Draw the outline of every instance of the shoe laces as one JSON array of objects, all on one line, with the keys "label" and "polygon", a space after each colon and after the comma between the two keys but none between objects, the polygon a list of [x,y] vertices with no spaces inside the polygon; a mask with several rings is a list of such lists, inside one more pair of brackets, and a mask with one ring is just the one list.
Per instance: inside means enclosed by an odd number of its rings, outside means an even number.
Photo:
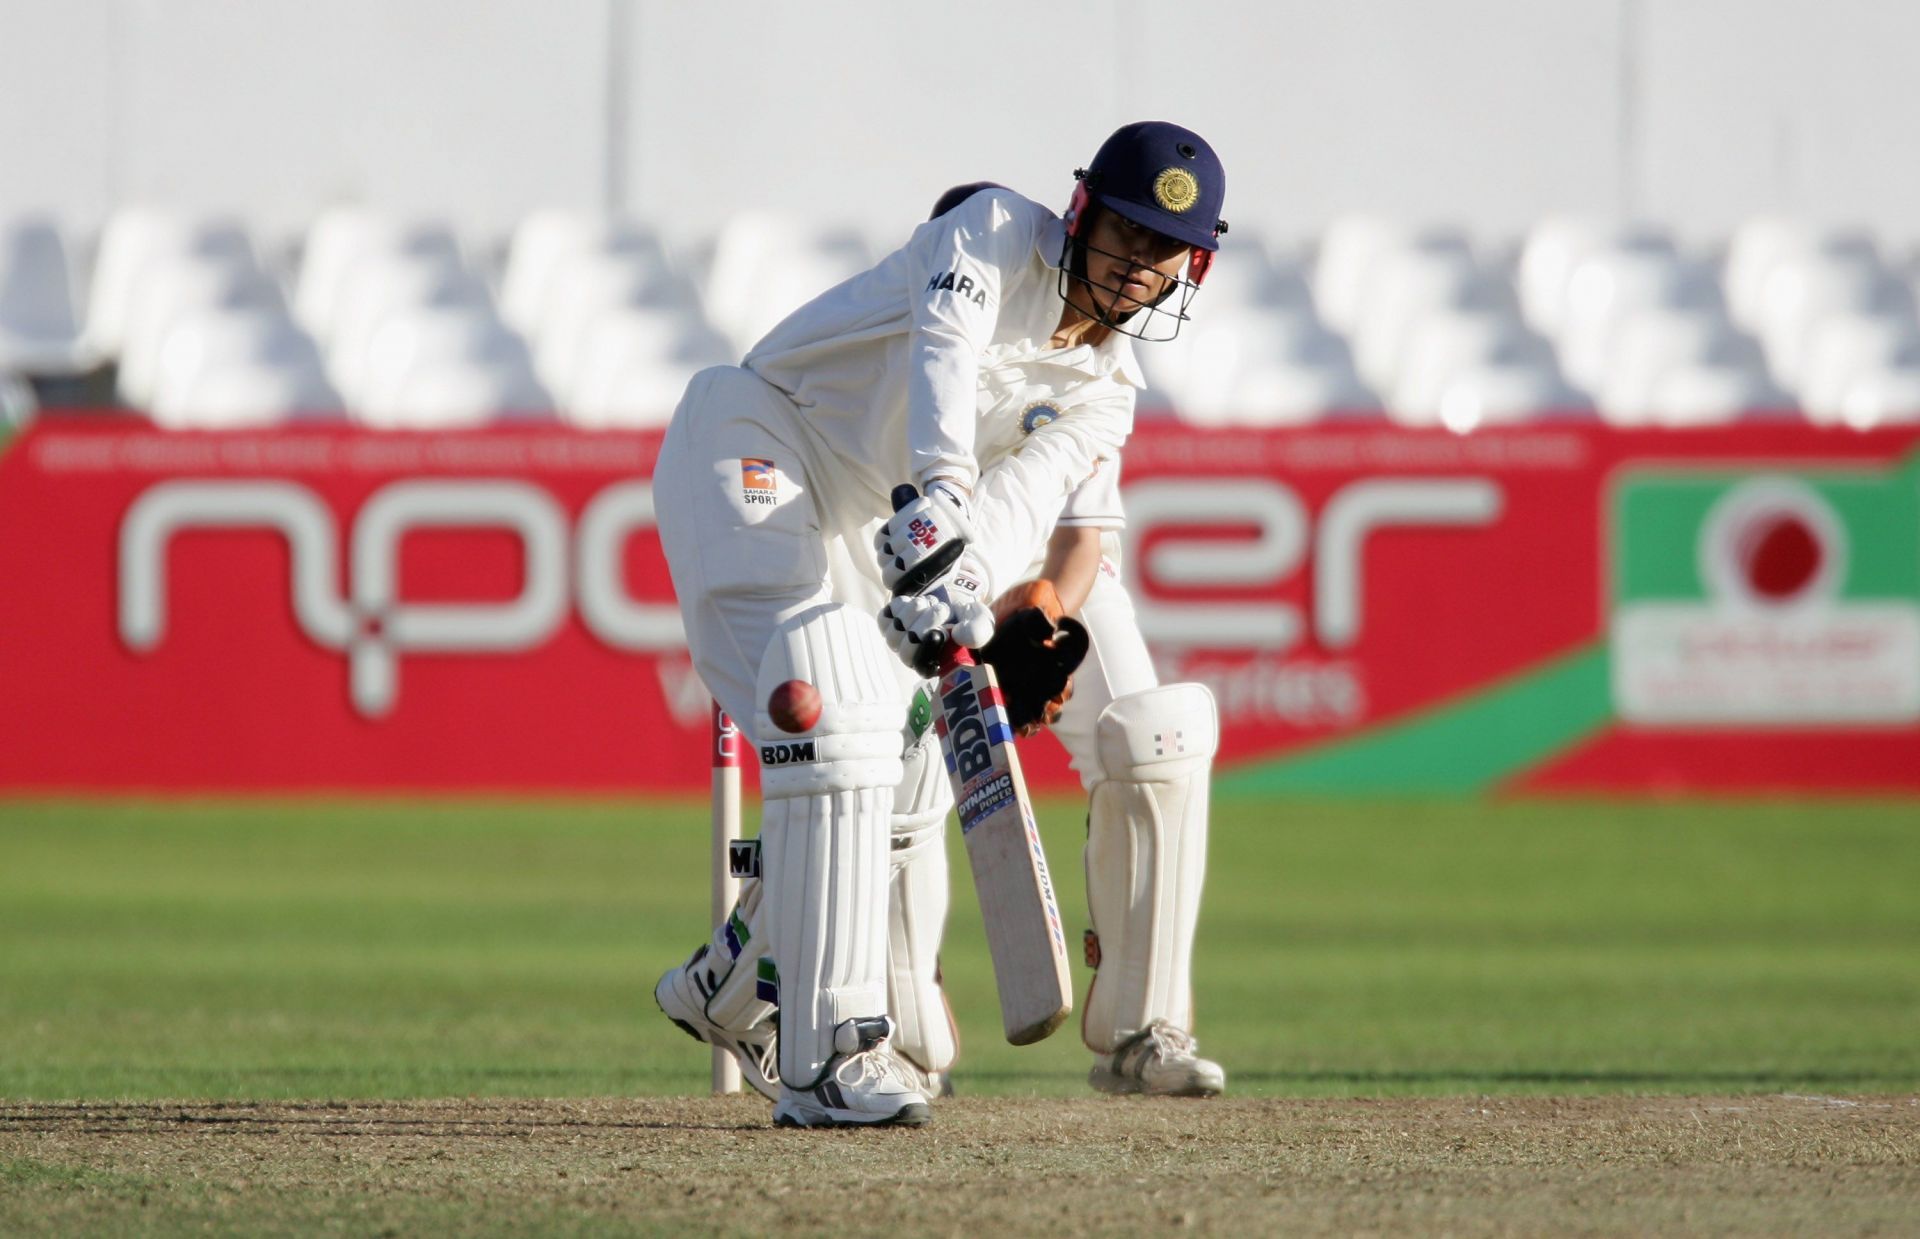
[{"label": "shoe laces", "polygon": [[[851,1087],[860,1085],[872,1080],[883,1080],[896,1073],[892,1052],[883,1044],[848,1057],[834,1073],[834,1078],[843,1085]],[[846,1073],[857,1064],[859,1068],[850,1079]]]},{"label": "shoe laces", "polygon": [[768,1038],[763,1041],[742,1038],[738,1044],[759,1064],[762,1071],[771,1078],[778,1078],[778,1053],[777,1042],[772,1038]]},{"label": "shoe laces", "polygon": [[1197,1042],[1189,1032],[1162,1021],[1156,1021],[1149,1027],[1149,1039],[1163,1058],[1194,1056],[1197,1049]]},{"label": "shoe laces", "polygon": [[1193,1057],[1197,1054],[1197,1042],[1190,1033],[1164,1021],[1156,1020],[1130,1040],[1115,1056],[1116,1064],[1124,1060],[1136,1071],[1155,1058],[1164,1061]]}]

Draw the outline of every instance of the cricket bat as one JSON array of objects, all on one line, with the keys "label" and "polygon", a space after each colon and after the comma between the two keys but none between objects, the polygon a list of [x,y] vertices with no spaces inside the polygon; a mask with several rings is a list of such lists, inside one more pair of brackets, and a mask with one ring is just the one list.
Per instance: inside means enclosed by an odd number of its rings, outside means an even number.
[{"label": "cricket bat", "polygon": [[1072,1012],[1073,994],[1065,936],[1041,838],[994,670],[955,643],[942,654],[935,718],[989,943],[1007,1040],[1014,1045],[1033,1044],[1051,1035]]}]

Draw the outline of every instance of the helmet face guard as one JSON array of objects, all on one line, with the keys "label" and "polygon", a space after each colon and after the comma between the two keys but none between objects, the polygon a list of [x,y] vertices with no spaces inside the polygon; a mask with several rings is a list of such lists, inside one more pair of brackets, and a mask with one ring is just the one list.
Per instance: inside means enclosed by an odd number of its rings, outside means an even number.
[{"label": "helmet face guard", "polygon": [[[1167,342],[1177,337],[1181,325],[1189,321],[1188,308],[1211,266],[1214,252],[1195,245],[1190,248],[1184,273],[1172,276],[1167,288],[1150,303],[1119,314],[1112,308],[1129,299],[1118,289],[1093,282],[1086,273],[1088,252],[1127,263],[1122,278],[1137,271],[1151,271],[1156,278],[1168,278],[1156,268],[1092,246],[1085,235],[1094,206],[1085,170],[1076,170],[1076,184],[1066,220],[1066,231],[1060,258],[1057,290],[1062,299],[1072,305],[1071,293],[1076,282],[1086,291],[1087,307],[1073,307],[1108,329],[1148,342]],[[1095,291],[1111,294],[1109,307],[1103,308]],[[1172,309],[1165,305],[1178,294]]]}]

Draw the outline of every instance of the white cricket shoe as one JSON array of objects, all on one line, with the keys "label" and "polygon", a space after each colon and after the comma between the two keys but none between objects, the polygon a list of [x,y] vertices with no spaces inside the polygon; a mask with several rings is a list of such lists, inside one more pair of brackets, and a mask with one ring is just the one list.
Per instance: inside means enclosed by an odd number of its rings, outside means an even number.
[{"label": "white cricket shoe", "polygon": [[656,984],[654,995],[657,1006],[680,1028],[695,1039],[730,1052],[739,1063],[743,1080],[770,1100],[777,1100],[780,1094],[777,1064],[777,1018],[768,1018],[746,1030],[727,1029],[712,1021],[706,1013],[707,998],[711,991],[712,975],[703,962],[710,946],[703,944],[683,965],[669,970]]},{"label": "white cricket shoe", "polygon": [[1126,1039],[1112,1054],[1098,1054],[1088,1079],[1092,1087],[1105,1093],[1206,1097],[1219,1095],[1224,1089],[1224,1070],[1216,1063],[1198,1056],[1196,1042],[1190,1033],[1158,1019],[1142,1031]]},{"label": "white cricket shoe", "polygon": [[782,1127],[894,1126],[921,1126],[930,1120],[929,1098],[886,1042],[894,1027],[890,1017],[882,1016],[848,1021],[836,1030],[836,1047],[842,1050],[831,1059],[819,1083],[808,1089],[783,1088],[773,1110],[774,1123]]}]

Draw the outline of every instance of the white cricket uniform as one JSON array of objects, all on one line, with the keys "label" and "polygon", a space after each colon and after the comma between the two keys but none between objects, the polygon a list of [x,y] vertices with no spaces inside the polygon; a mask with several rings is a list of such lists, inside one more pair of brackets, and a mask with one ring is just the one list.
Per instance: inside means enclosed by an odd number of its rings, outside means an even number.
[{"label": "white cricket uniform", "polygon": [[[900,250],[792,313],[750,351],[741,367],[714,367],[695,376],[668,429],[654,477],[657,518],[696,670],[723,707],[761,747],[782,737],[757,733],[761,664],[777,629],[838,603],[877,622],[886,596],[872,542],[898,484],[948,478],[970,488],[980,556],[993,594],[1035,574],[1056,524],[1120,529],[1119,460],[1142,382],[1127,335],[1111,332],[1099,345],[1056,348],[1049,342],[1063,312],[1058,283],[1065,224],[1050,211],[1008,190],[984,190],[916,231]],[[887,988],[898,1050],[930,1071],[946,1069],[958,1047],[937,978],[937,953],[946,911],[946,868],[939,830],[951,803],[946,782],[904,735],[908,772],[890,801],[893,843]],[[1102,779],[1098,719],[1109,702],[1157,684],[1109,539],[1109,556],[1081,613],[1093,645],[1064,716],[1054,729],[1089,789]],[[780,963],[781,1073],[790,1085],[824,1060],[824,1028],[871,1008],[870,991],[845,979],[872,976],[864,955],[835,974],[845,984],[812,1004]],[[772,1010],[747,999],[745,971],[709,973],[742,1027]],[[712,959],[779,950],[791,926],[777,916],[768,938],[745,948],[716,931]],[[889,658],[902,711],[921,680]],[[810,1031],[812,1050],[796,1053],[795,1033]]]},{"label": "white cricket uniform", "polygon": [[[995,593],[1026,576],[1057,522],[1119,527],[1118,461],[1142,381],[1127,336],[1112,332],[1099,346],[1053,347],[1049,341],[1061,315],[1057,268],[1065,227],[1048,209],[1006,190],[985,190],[917,230],[900,250],[792,313],[748,353],[743,367],[717,367],[696,375],[669,428],[654,478],[659,523],[697,670],[730,715],[749,725],[756,668],[774,626],[808,605],[831,599],[876,615],[886,599],[871,541],[896,485],[950,478],[972,488],[979,552]],[[917,681],[901,667],[903,694]]]}]

